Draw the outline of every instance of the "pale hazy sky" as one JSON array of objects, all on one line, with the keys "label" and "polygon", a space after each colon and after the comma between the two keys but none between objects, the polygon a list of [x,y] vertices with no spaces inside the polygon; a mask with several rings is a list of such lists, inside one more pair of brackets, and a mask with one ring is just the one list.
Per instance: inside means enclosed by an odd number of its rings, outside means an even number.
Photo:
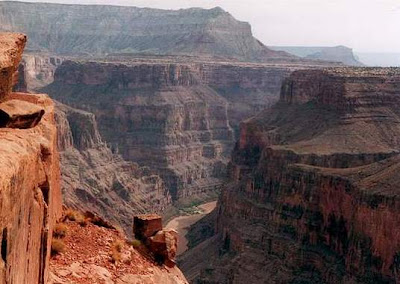
[{"label": "pale hazy sky", "polygon": [[228,11],[239,20],[250,22],[255,36],[267,45],[297,45],[320,46],[347,45],[360,52],[400,52],[400,0],[47,0],[28,0],[25,2],[42,2],[88,4],[100,4],[123,5],[169,9],[196,7],[210,8],[219,6]]}]

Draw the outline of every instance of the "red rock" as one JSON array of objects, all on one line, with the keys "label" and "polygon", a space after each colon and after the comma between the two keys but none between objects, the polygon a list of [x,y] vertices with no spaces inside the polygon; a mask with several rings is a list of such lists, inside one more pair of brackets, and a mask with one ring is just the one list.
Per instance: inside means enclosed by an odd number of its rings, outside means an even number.
[{"label": "red rock", "polygon": [[40,121],[35,127],[22,130],[9,128],[0,128],[0,197],[1,203],[0,210],[1,248],[0,271],[0,283],[47,283],[53,224],[61,217],[61,201],[59,159],[57,148],[57,134],[54,116],[54,103],[45,95],[29,95],[18,93],[10,93],[16,72],[26,39],[24,35],[0,34],[0,100],[18,100],[19,106],[30,106],[26,109],[41,109],[45,112]]},{"label": "red rock", "polygon": [[1,33],[0,36],[0,101],[5,101],[5,96],[11,92],[12,88],[17,81],[18,77],[16,72],[18,68],[26,42],[26,36],[22,34]]},{"label": "red rock", "polygon": [[31,103],[19,100],[9,100],[0,104],[0,127],[14,128],[18,128],[23,129],[35,127],[40,121],[45,112],[43,108]]},{"label": "red rock", "polygon": [[[400,103],[400,70],[393,68],[337,68],[337,69],[297,71],[283,84],[280,102],[270,110],[264,112],[242,124],[239,145],[234,151],[230,171],[230,182],[223,191],[218,206],[217,228],[219,244],[213,251],[203,257],[203,272],[198,280],[203,283],[224,283],[233,279],[233,283],[293,283],[297,282],[318,283],[399,283],[400,219],[400,193],[399,189],[400,147],[399,107]],[[188,272],[193,273],[194,264]],[[210,260],[207,255],[215,255]]]},{"label": "red rock", "polygon": [[148,247],[154,255],[156,260],[170,267],[174,267],[176,265],[175,260],[177,250],[178,234],[175,230],[169,229],[164,229],[159,231],[153,236],[148,239]]},{"label": "red rock", "polygon": [[139,215],[134,217],[134,225],[133,223],[135,237],[140,240],[145,240],[152,236],[156,234],[157,232],[162,230],[162,220],[161,216],[154,214],[146,214],[144,215]]}]

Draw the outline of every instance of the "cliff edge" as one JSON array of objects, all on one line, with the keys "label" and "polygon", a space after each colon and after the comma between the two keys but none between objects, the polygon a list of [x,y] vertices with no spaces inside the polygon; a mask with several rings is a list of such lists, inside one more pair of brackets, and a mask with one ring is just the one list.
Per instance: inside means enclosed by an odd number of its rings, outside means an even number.
[{"label": "cliff edge", "polygon": [[59,158],[57,150],[57,134],[54,116],[54,103],[45,95],[30,95],[10,92],[18,77],[17,70],[26,41],[26,36],[19,34],[0,34],[0,108],[0,181],[1,185],[0,196],[0,223],[1,235],[0,283],[47,283],[51,241],[53,226],[61,214],[61,200]]}]

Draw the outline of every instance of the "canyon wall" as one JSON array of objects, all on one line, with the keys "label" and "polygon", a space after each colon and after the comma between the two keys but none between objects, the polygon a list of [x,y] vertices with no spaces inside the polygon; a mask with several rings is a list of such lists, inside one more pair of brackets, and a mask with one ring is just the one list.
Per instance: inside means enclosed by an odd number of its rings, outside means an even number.
[{"label": "canyon wall", "polygon": [[247,64],[238,64],[150,62],[146,63],[137,62],[111,63],[72,61],[66,61],[56,70],[54,82],[44,89],[54,98],[68,105],[94,113],[98,122],[99,131],[106,141],[127,160],[149,167],[154,170],[161,176],[174,201],[207,194],[219,190],[226,176],[226,167],[234,139],[233,128],[237,128],[240,121],[269,106],[276,100],[282,80],[296,67]]},{"label": "canyon wall", "polygon": [[[277,105],[242,124],[240,138],[235,148],[229,170],[230,183],[224,188],[219,201],[217,221],[217,234],[182,257],[182,269],[191,281],[198,283],[398,283],[400,233],[399,229],[400,205],[398,196],[399,140],[400,71],[395,69],[337,68],[322,70],[296,71],[283,83],[280,101]],[[205,258],[201,260],[200,251],[207,252]]]},{"label": "canyon wall", "polygon": [[94,5],[68,5],[3,1],[0,5],[0,31],[26,32],[30,39],[27,50],[36,52],[41,51],[60,54],[80,55],[107,54],[113,53],[126,54],[166,54],[238,59],[246,61],[299,60],[295,57],[284,52],[270,50],[252,36],[251,27],[248,23],[238,21],[228,13],[220,8],[208,9],[193,8],[189,9],[181,9],[176,11],[144,8]]},{"label": "canyon wall", "polygon": [[0,283],[47,283],[51,243],[53,226],[61,214],[61,204],[59,157],[57,150],[57,135],[54,117],[54,103],[45,95],[30,95],[19,93],[11,93],[11,89],[18,78],[17,71],[26,40],[25,35],[13,34],[0,34],[0,95],[2,102],[0,106],[1,117],[0,140],[0,150],[1,170],[0,181],[1,185],[0,196],[0,223],[1,235]]},{"label": "canyon wall", "polygon": [[94,114],[79,110],[57,103],[56,119],[58,128],[58,146],[61,158],[62,174],[62,185],[64,204],[70,208],[93,212],[116,225],[121,226],[128,235],[132,234],[132,216],[149,212],[162,213],[171,203],[171,197],[160,177],[155,174],[148,168],[141,168],[137,164],[126,161],[118,154],[113,152],[100,136]]}]

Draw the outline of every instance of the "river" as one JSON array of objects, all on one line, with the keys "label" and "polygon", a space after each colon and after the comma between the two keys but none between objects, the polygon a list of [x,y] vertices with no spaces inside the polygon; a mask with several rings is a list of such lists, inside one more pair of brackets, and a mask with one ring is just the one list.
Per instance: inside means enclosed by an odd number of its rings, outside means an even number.
[{"label": "river", "polygon": [[188,240],[186,239],[186,235],[188,231],[189,227],[198,221],[206,215],[213,211],[216,206],[217,202],[215,201],[196,206],[203,212],[198,214],[180,216],[176,217],[169,222],[166,226],[166,228],[171,229],[175,229],[178,233],[178,246],[177,255],[181,254],[187,250]]}]

